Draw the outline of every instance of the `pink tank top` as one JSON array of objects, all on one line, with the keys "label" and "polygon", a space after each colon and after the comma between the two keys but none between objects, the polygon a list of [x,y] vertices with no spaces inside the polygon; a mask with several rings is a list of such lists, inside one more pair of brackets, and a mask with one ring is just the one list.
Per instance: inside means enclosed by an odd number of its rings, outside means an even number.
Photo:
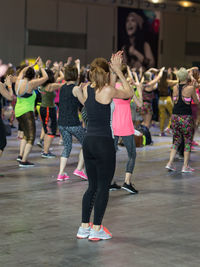
[{"label": "pink tank top", "polygon": [[[113,99],[114,105],[115,105],[113,115],[112,122],[112,126],[114,134],[114,135],[119,136],[128,136],[134,134],[134,128],[132,120],[131,110],[130,105],[131,99],[126,100],[120,99]],[[116,90],[121,85],[120,83],[116,83]]]}]

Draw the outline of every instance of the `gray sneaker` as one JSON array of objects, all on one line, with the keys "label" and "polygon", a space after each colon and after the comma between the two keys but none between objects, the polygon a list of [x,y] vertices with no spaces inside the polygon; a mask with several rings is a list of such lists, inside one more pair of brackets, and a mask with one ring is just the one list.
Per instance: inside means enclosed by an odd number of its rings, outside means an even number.
[{"label": "gray sneaker", "polygon": [[91,226],[91,222],[90,225],[88,228],[84,228],[80,226],[77,233],[77,238],[80,239],[84,239],[88,238],[89,234],[90,236]]},{"label": "gray sneaker", "polygon": [[112,238],[112,233],[110,233],[108,229],[105,227],[101,226],[100,230],[98,231],[96,231],[92,228],[89,235],[88,240],[93,241],[107,240]]}]

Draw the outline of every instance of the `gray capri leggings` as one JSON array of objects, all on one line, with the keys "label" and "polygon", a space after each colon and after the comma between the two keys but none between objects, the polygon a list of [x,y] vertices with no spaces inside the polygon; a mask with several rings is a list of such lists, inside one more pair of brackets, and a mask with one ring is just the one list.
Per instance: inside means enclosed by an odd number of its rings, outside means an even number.
[{"label": "gray capri leggings", "polygon": [[[126,148],[128,155],[128,161],[126,167],[126,172],[131,173],[133,172],[135,164],[136,156],[136,147],[135,142],[134,135],[130,135],[128,136],[121,136],[124,144]],[[115,141],[115,148],[117,152],[117,150],[119,136],[115,136],[114,143]]]},{"label": "gray capri leggings", "polygon": [[71,154],[72,146],[72,136],[75,136],[82,146],[85,135],[85,130],[82,126],[78,125],[80,126],[59,126],[59,130],[63,139],[63,143],[64,147],[63,151],[61,155],[62,157],[69,158],[70,152]]}]

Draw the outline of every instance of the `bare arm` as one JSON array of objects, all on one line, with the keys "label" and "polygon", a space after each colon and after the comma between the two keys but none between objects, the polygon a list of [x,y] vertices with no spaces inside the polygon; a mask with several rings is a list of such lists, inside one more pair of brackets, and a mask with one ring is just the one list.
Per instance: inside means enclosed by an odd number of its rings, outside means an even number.
[{"label": "bare arm", "polygon": [[195,87],[193,87],[192,98],[195,104],[199,104],[199,100],[197,95]]},{"label": "bare arm", "polygon": [[165,68],[164,66],[163,69],[162,67],[159,73],[153,80],[148,83],[147,84],[147,88],[149,86],[153,86],[161,79],[163,72]]},{"label": "bare arm", "polygon": [[198,67],[193,67],[189,69],[186,70],[189,72],[193,70],[198,70]]},{"label": "bare arm", "polygon": [[122,51],[118,51],[116,54],[112,55],[111,60],[111,65],[110,63],[111,68],[117,75],[121,81],[122,85],[123,86],[116,90],[114,87],[112,91],[112,98],[122,98],[120,99],[131,98],[134,94],[134,92],[129,84],[121,71],[122,57]]},{"label": "bare arm", "polygon": [[136,104],[138,107],[142,107],[143,103],[142,88],[142,84],[138,84],[137,86],[137,90],[139,95],[139,99],[134,93],[133,99]]},{"label": "bare arm", "polygon": [[29,67],[33,67],[38,64],[38,63],[40,59],[40,57],[38,57],[35,62],[35,63],[26,67],[22,69],[17,78],[18,80],[23,79],[24,76]]},{"label": "bare arm", "polygon": [[172,87],[176,85],[178,82],[178,80],[167,80],[168,86]]},{"label": "bare arm", "polygon": [[117,77],[116,73],[111,70],[110,71],[110,86],[115,87],[115,82],[116,84]]},{"label": "bare arm", "polygon": [[81,84],[80,86],[76,86],[74,87],[72,92],[75,97],[77,97],[81,104],[84,105],[85,101],[85,98],[83,94],[83,89],[82,91]]},{"label": "bare arm", "polygon": [[45,91],[50,92],[52,92],[58,89],[63,85],[59,83],[50,83],[52,84],[48,84],[45,88]]},{"label": "bare arm", "polygon": [[64,74],[61,70],[59,73],[58,79],[57,77],[56,83],[60,82],[64,80]]},{"label": "bare arm", "polygon": [[75,61],[75,65],[78,71],[78,79],[77,80],[79,84],[80,76],[80,59],[76,59]]},{"label": "bare arm", "polygon": [[41,68],[42,77],[40,78],[34,79],[29,82],[31,89],[33,90],[37,87],[41,85],[48,80],[48,76],[45,70],[43,69],[45,68]]},{"label": "bare arm", "polygon": [[0,94],[8,100],[12,101],[13,97],[13,93],[12,88],[11,86],[8,86],[8,90],[7,90],[2,82],[0,82]]}]

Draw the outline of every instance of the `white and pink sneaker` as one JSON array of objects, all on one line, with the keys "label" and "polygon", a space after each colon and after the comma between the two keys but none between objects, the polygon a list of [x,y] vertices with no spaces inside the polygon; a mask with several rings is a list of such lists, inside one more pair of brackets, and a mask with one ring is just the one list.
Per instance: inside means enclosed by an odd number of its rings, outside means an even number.
[{"label": "white and pink sneaker", "polygon": [[195,171],[194,169],[189,166],[185,167],[183,167],[181,172],[184,173],[191,173]]},{"label": "white and pink sneaker", "polygon": [[88,180],[88,178],[86,174],[84,172],[77,169],[75,169],[73,173],[75,175],[80,177],[85,180]]},{"label": "white and pink sneaker", "polygon": [[57,181],[65,181],[71,178],[65,173],[63,174],[59,174],[57,177]]}]

